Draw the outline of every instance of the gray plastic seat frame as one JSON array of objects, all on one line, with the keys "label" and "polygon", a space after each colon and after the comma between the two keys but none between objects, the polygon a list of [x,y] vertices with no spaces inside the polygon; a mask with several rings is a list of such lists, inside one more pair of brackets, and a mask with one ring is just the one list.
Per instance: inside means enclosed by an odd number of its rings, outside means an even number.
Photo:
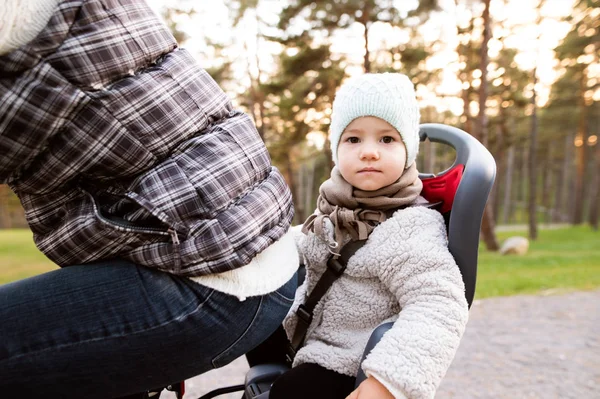
[{"label": "gray plastic seat frame", "polygon": [[432,142],[442,143],[453,147],[456,151],[456,158],[452,166],[437,175],[441,176],[457,165],[464,165],[463,176],[456,191],[448,225],[449,250],[455,259],[461,271],[465,285],[465,293],[468,304],[472,304],[476,285],[478,250],[481,224],[485,207],[496,176],[496,163],[490,152],[478,141],[474,137],[462,130],[454,127],[442,124],[421,124],[420,129],[420,137],[422,142],[428,139]]}]

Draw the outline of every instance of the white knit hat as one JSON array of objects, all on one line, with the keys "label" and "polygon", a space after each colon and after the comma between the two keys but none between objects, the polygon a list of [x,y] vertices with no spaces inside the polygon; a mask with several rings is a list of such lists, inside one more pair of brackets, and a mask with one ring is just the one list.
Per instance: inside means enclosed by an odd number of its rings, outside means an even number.
[{"label": "white knit hat", "polygon": [[399,73],[383,73],[381,74],[366,74],[350,79],[338,90],[333,105],[329,137],[334,163],[338,164],[337,151],[340,138],[344,130],[354,119],[365,116],[373,116],[383,119],[398,130],[405,145],[407,153],[406,169],[413,164],[417,155],[420,141],[419,130],[420,113],[413,84],[407,76]]}]

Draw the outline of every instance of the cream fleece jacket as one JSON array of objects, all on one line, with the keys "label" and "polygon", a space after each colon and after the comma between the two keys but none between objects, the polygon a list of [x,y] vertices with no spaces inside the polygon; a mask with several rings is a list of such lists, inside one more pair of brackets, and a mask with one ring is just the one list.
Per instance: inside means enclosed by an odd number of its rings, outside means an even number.
[{"label": "cream fleece jacket", "polygon": [[[293,366],[305,363],[314,363],[343,374],[355,376],[361,366],[366,373],[378,379],[397,398],[433,398],[436,390],[453,359],[468,320],[468,308],[464,292],[464,284],[458,267],[448,249],[445,227],[441,214],[425,207],[411,207],[396,211],[392,217],[374,229],[366,243],[351,259],[344,274],[336,281],[315,308],[313,321],[309,327],[305,344],[297,353]],[[325,268],[329,254],[327,244],[311,233],[303,235],[296,226],[294,232],[301,257],[307,267],[307,278],[297,292],[295,302],[283,324],[290,338],[297,322],[295,311],[315,285]],[[361,357],[372,330],[380,324],[388,321],[394,321],[392,329],[388,331],[361,365]],[[325,224],[326,231],[332,236],[332,224]]]},{"label": "cream fleece jacket", "polygon": [[[288,233],[257,256],[247,265],[237,269],[223,273],[191,278],[195,282],[237,297],[241,300],[251,296],[263,295],[275,291],[289,280],[297,270],[299,262],[295,244],[292,235]],[[3,0],[0,17],[0,56],[32,41],[42,30],[48,22],[57,6],[62,0]]]}]

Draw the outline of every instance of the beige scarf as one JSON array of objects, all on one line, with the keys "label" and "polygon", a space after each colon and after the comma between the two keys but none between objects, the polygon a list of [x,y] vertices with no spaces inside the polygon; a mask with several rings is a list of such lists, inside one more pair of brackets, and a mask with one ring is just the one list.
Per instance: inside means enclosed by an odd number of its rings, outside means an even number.
[{"label": "beige scarf", "polygon": [[330,179],[326,181],[321,185],[317,202],[317,207],[321,214],[313,214],[305,221],[302,230],[305,234],[311,231],[316,235],[329,242],[323,227],[325,219],[329,219],[334,226],[334,242],[330,242],[330,250],[334,255],[338,255],[343,243],[344,232],[348,233],[352,240],[365,240],[376,226],[387,219],[389,211],[410,205],[416,202],[422,189],[422,183],[418,176],[418,172],[414,162],[396,182],[375,191],[365,191],[354,188],[341,175],[337,167],[333,168]]}]

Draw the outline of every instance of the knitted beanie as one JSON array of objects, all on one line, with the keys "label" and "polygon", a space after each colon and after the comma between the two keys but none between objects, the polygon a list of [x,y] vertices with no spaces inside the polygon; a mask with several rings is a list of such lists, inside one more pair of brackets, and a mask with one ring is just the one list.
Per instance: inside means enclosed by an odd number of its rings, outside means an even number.
[{"label": "knitted beanie", "polygon": [[398,73],[383,73],[379,74],[366,74],[350,79],[338,90],[333,103],[329,136],[334,163],[338,164],[337,150],[341,136],[347,126],[355,119],[366,116],[373,116],[383,119],[395,128],[399,133],[405,145],[407,154],[406,168],[410,167],[416,158],[420,142],[419,131],[420,113],[413,84],[406,75]]}]

